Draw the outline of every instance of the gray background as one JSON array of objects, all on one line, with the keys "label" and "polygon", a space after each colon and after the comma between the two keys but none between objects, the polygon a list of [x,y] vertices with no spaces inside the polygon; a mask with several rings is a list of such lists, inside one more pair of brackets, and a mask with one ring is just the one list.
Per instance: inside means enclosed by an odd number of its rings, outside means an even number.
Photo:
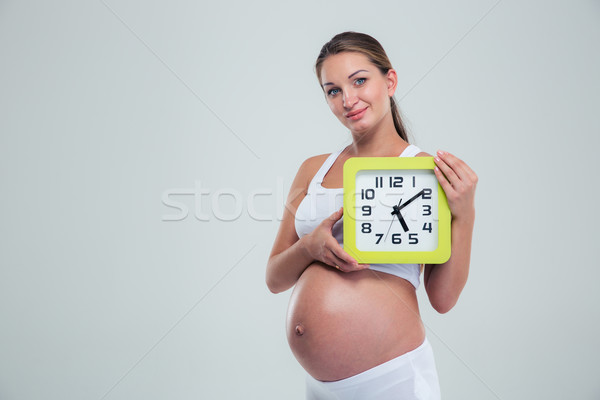
[{"label": "gray background", "polygon": [[[600,399],[597,362],[600,351],[597,185],[593,160],[599,144],[600,1],[410,1],[368,3],[353,1],[264,2],[120,1],[0,1],[0,163],[1,167],[0,282],[0,399],[303,399],[303,373],[287,346],[283,324],[290,291],[275,296],[264,285],[264,269],[278,226],[281,206],[300,163],[311,155],[335,151],[349,143],[349,135],[328,109],[314,76],[313,63],[321,46],[335,34],[347,30],[367,31],[382,43],[400,76],[397,98],[415,143],[430,153],[443,148],[466,160],[480,176],[471,276],[458,304],[448,315],[437,315],[419,288],[422,315],[435,351],[444,399]],[[188,211],[168,206],[176,202]]]}]

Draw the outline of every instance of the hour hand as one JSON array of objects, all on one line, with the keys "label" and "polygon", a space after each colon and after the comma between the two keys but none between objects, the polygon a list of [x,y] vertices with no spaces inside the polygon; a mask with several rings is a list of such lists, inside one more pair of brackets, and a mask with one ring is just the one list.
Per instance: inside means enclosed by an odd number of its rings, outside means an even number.
[{"label": "hour hand", "polygon": [[391,213],[392,215],[396,215],[398,218],[401,225],[404,230],[404,232],[407,232],[409,229],[401,213],[400,208],[399,206],[395,205],[393,207],[394,212],[393,210]]}]

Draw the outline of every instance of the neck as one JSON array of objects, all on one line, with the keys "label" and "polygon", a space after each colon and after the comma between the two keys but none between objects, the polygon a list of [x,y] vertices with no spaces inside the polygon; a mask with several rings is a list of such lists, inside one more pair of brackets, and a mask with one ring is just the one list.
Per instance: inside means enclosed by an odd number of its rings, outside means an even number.
[{"label": "neck", "polygon": [[370,131],[360,132],[352,132],[353,142],[349,147],[351,156],[368,157],[397,157],[409,144],[400,137],[395,128],[392,117],[390,112],[378,126],[373,127]]}]

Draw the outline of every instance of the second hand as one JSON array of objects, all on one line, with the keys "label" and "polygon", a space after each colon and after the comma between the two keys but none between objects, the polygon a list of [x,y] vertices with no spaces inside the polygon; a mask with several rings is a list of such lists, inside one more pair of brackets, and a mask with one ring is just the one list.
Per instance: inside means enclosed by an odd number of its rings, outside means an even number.
[{"label": "second hand", "polygon": [[[384,242],[388,241],[387,240],[387,237],[391,228],[392,225],[395,219],[393,217],[392,220],[388,228],[388,231],[386,233],[386,237],[385,235]],[[402,199],[400,199],[400,200],[397,207],[399,207],[399,206],[402,201]],[[392,213],[393,215],[393,212]]]}]

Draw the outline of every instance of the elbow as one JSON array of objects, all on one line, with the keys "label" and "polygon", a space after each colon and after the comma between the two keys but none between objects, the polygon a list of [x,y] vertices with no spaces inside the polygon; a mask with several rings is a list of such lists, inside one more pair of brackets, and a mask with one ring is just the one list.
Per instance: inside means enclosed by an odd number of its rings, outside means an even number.
[{"label": "elbow", "polygon": [[267,287],[271,293],[276,294],[283,292],[289,288],[284,285],[280,282],[277,281],[271,274],[267,273],[266,275],[265,282]]},{"label": "elbow", "polygon": [[265,279],[265,281],[266,285],[269,291],[272,293],[276,294],[280,292],[277,287],[276,283],[273,280],[269,275],[268,272]]},{"label": "elbow", "polygon": [[271,293],[276,294],[280,293],[283,291],[278,285],[267,278],[266,281],[267,288],[268,288]]},{"label": "elbow", "polygon": [[440,314],[445,314],[451,310],[453,308],[454,304],[436,304],[432,303],[433,308]]},{"label": "elbow", "polygon": [[272,263],[270,259],[266,269],[265,280],[266,285],[270,292],[276,294],[286,291],[291,288],[295,284],[296,280],[290,280],[291,278],[282,273],[281,268],[277,269],[275,263]]},{"label": "elbow", "polygon": [[267,286],[270,292],[274,294],[282,293],[288,289],[289,289],[289,286],[280,285],[273,283],[267,281]]},{"label": "elbow", "polygon": [[271,274],[271,270],[270,259],[267,265],[265,275],[265,282],[267,287],[270,292],[276,294],[280,292],[278,289],[277,285],[272,273]]},{"label": "elbow", "polygon": [[440,314],[445,314],[455,307],[462,291],[463,285],[459,287],[455,286],[451,287],[446,287],[437,285],[430,279],[426,284],[425,288],[431,305]]},{"label": "elbow", "polygon": [[456,304],[458,299],[456,298],[445,297],[441,297],[429,296],[430,302],[435,311],[436,311],[440,314],[445,314],[451,310]]}]

